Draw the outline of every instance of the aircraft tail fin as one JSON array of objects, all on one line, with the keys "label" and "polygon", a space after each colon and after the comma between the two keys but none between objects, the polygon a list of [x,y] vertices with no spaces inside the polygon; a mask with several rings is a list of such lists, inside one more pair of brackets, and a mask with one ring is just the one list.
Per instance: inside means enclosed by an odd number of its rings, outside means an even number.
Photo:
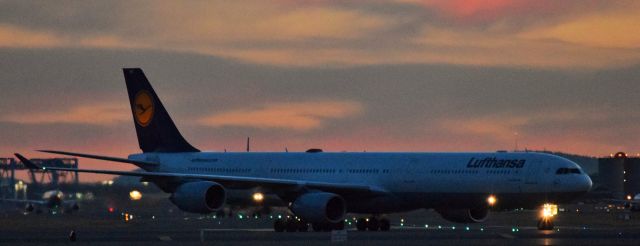
[{"label": "aircraft tail fin", "polygon": [[124,68],[123,70],[129,98],[138,140],[140,149],[144,152],[198,152],[200,151],[186,141],[177,128],[144,74],[141,68]]}]

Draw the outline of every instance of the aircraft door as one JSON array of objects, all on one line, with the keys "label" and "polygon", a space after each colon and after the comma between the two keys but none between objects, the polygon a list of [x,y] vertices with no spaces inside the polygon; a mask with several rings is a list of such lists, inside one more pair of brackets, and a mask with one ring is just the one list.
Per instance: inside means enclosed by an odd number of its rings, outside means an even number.
[{"label": "aircraft door", "polygon": [[542,179],[542,172],[545,167],[543,162],[539,160],[532,160],[520,171],[524,173],[524,181],[521,187],[520,192],[534,192],[540,189],[544,182]]},{"label": "aircraft door", "polygon": [[401,176],[400,185],[406,190],[416,191],[425,184],[420,183],[423,179],[422,174],[424,174],[422,165],[424,164],[418,159],[416,158],[410,158],[406,163],[405,173]]}]

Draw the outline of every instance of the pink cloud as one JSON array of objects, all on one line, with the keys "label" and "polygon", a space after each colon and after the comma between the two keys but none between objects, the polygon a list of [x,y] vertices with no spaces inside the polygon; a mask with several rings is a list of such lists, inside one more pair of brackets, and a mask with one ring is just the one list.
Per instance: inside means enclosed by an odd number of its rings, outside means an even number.
[{"label": "pink cloud", "polygon": [[509,16],[518,16],[553,12],[566,7],[573,2],[565,1],[537,0],[451,0],[447,1],[433,0],[416,0],[415,2],[422,5],[427,8],[434,8],[442,13],[446,16],[458,21],[494,21],[501,18]]}]

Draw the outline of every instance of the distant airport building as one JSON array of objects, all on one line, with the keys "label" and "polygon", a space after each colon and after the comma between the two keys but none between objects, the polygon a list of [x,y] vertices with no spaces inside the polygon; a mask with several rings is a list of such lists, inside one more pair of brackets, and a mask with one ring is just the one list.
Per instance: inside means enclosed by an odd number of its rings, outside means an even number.
[{"label": "distant airport building", "polygon": [[599,159],[599,182],[601,186],[600,189],[609,193],[616,199],[623,199],[628,195],[634,196],[640,192],[640,158],[636,157],[629,157],[625,152],[619,152],[609,157]]},{"label": "distant airport building", "polygon": [[600,191],[604,191],[610,194],[615,198],[619,199],[623,199],[624,195],[624,184],[625,168],[626,154],[622,153],[616,153],[613,157],[601,158],[599,160],[599,167],[598,165],[599,175]]},{"label": "distant airport building", "polygon": [[[37,169],[29,169],[16,159],[12,158],[0,158],[0,197],[11,197],[17,188],[14,187],[18,183],[16,179],[16,171],[26,171],[29,178],[29,183],[30,187],[34,187],[47,188],[56,187],[60,184],[72,184],[77,186],[79,182],[79,177],[77,172],[54,171]],[[78,158],[47,158],[45,159],[31,159],[32,162],[45,167],[57,167],[78,169]]]},{"label": "distant airport building", "polygon": [[630,195],[632,197],[640,193],[640,158],[634,157],[636,158],[627,158],[627,161],[625,163],[625,168],[624,175],[625,173],[624,182],[624,188],[626,195]]}]

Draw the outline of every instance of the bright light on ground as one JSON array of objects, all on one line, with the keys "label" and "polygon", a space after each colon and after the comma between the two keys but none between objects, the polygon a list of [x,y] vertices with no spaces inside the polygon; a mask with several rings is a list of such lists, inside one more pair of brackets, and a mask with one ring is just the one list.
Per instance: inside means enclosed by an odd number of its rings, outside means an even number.
[{"label": "bright light on ground", "polygon": [[264,195],[262,193],[258,192],[257,192],[255,193],[254,193],[252,197],[255,202],[262,202],[264,199]]},{"label": "bright light on ground", "polygon": [[556,204],[544,204],[542,208],[541,215],[544,218],[549,218],[554,216],[557,215],[558,211],[558,208]]},{"label": "bright light on ground", "polygon": [[491,206],[493,206],[497,203],[497,199],[494,195],[490,195],[487,199],[487,203]]},{"label": "bright light on ground", "polygon": [[136,190],[132,190],[129,194],[131,200],[135,200],[133,201],[140,200],[142,198],[142,194],[138,191]]}]

